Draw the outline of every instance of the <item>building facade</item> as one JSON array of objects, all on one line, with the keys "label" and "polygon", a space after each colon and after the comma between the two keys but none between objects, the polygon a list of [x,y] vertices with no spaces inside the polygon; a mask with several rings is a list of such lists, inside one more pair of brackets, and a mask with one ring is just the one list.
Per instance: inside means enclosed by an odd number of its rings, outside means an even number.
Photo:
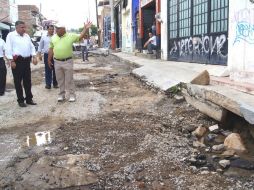
[{"label": "building facade", "polygon": [[158,48],[160,49],[161,33],[161,25],[159,21],[155,19],[155,15],[160,13],[161,11],[161,0],[140,0],[139,7],[139,31],[140,31],[138,39],[138,43],[137,48],[141,50],[143,47],[144,43],[149,39],[149,37],[148,33],[151,32],[152,28],[153,25],[157,26],[156,27],[157,45],[159,46]]},{"label": "building facade", "polygon": [[139,30],[139,0],[132,0],[132,25],[131,23],[132,29],[132,48],[133,50],[137,49],[137,40],[139,36],[140,31]]},{"label": "building facade", "polygon": [[18,19],[18,10],[17,5],[16,5],[14,0],[0,0],[0,34],[4,40],[9,32],[13,29],[14,24]]},{"label": "building facade", "polygon": [[98,5],[99,9],[98,23],[99,27],[99,34],[100,42],[99,46],[102,47],[110,47],[111,41],[111,30],[110,26],[111,20],[110,13],[111,9],[110,8],[109,1],[108,1],[102,0],[104,1],[100,1]]},{"label": "building facade", "polygon": [[132,37],[132,27],[131,25],[132,21],[132,17],[131,13],[132,11],[131,7],[132,3],[132,0],[123,0],[122,3],[122,51],[125,52],[131,52],[133,51],[132,46],[133,48]]},{"label": "building facade", "polygon": [[229,53],[228,64],[230,72],[230,78],[235,81],[254,84],[254,60],[252,56],[254,49],[254,1],[250,0],[235,0],[230,2],[229,9],[229,44],[228,42]]},{"label": "building facade", "polygon": [[167,6],[168,8],[167,13],[168,17],[167,21],[168,25],[168,60],[195,62],[210,64],[217,64],[226,65],[228,57],[228,24],[229,4],[229,0],[203,0],[199,1],[195,0],[169,0]]},{"label": "building facade", "polygon": [[43,20],[42,16],[39,11],[38,7],[37,7],[34,5],[18,5],[18,10],[19,20],[20,20],[25,22],[27,27],[27,33],[31,36],[37,31],[42,29],[42,20]]}]

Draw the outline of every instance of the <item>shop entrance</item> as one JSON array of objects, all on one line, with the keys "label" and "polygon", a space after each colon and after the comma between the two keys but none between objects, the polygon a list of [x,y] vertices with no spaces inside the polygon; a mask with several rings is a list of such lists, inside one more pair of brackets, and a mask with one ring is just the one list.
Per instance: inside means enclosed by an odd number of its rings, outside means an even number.
[{"label": "shop entrance", "polygon": [[204,0],[200,1],[192,0],[169,0],[168,6],[169,6],[168,20],[169,42],[168,46],[169,48],[169,60],[192,62],[196,62],[208,64],[218,64],[225,65],[227,64],[228,48],[228,10],[229,0]]}]

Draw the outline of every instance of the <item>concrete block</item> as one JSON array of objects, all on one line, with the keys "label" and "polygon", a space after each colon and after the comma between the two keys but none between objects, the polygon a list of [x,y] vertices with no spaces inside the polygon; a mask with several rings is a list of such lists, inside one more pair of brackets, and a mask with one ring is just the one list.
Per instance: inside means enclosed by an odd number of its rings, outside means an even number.
[{"label": "concrete block", "polygon": [[242,116],[240,109],[239,103],[237,102],[229,96],[224,95],[220,93],[214,89],[209,90],[211,89],[202,86],[191,84],[187,84],[187,91],[190,96],[198,97],[205,100],[224,108],[240,116]]},{"label": "concrete block", "polygon": [[209,74],[207,70],[206,70],[202,72],[198,75],[190,82],[191,84],[204,85],[209,85],[210,83],[210,78]]},{"label": "concrete block", "polygon": [[242,114],[246,121],[247,121],[251,124],[254,124],[254,107],[248,106],[250,105],[242,104],[240,106],[240,110]]},{"label": "concrete block", "polygon": [[202,100],[201,99],[197,99],[186,94],[184,95],[186,100],[186,101],[201,112],[216,120],[217,121],[221,122],[223,119],[227,111],[223,108],[211,102]]}]

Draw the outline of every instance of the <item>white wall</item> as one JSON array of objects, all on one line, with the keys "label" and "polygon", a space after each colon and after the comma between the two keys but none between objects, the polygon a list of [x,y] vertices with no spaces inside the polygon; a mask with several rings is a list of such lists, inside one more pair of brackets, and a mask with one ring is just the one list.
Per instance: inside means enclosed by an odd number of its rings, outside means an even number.
[{"label": "white wall", "polygon": [[168,21],[167,23],[168,17],[168,8],[167,1],[169,0],[161,0],[161,18],[163,22],[161,24],[161,59],[166,60],[167,60],[168,56],[168,39],[169,41],[168,36]]},{"label": "white wall", "polygon": [[131,44],[133,43],[132,36],[132,28],[131,24],[132,22],[131,18],[132,12],[131,14],[132,1],[130,0],[128,0],[128,4],[126,8],[127,9],[122,9],[122,51],[125,52],[131,52],[132,50],[133,45]]},{"label": "white wall", "polygon": [[251,0],[234,0],[229,2],[229,29],[228,54],[229,52],[228,59],[228,66],[230,70],[230,78],[236,81],[243,82],[254,83],[254,24],[254,4],[249,1]]}]

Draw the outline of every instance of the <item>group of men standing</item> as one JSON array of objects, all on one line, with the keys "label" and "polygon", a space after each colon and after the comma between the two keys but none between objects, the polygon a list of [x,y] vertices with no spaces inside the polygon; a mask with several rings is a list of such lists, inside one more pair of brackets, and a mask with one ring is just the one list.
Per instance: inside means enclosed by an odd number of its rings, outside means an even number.
[{"label": "group of men standing", "polygon": [[[42,52],[44,55],[46,89],[50,89],[53,81],[53,88],[60,88],[60,92],[57,100],[60,102],[64,101],[68,97],[68,102],[73,102],[76,100],[73,76],[73,61],[72,56],[73,52],[72,47],[73,43],[81,41],[91,26],[91,22],[84,24],[84,28],[80,35],[77,34],[67,33],[64,24],[56,24],[56,34],[54,34],[54,25],[49,26],[47,35],[42,37],[40,43],[38,50],[38,56],[41,61],[42,59]],[[11,66],[17,97],[17,102],[20,107],[26,107],[27,105],[37,105],[33,100],[33,96],[31,90],[32,85],[31,78],[31,70],[30,63],[37,64],[37,58],[35,48],[28,34],[25,33],[26,29],[25,23],[21,21],[17,21],[15,24],[15,31],[11,32],[7,35],[6,43],[0,38],[0,96],[4,95],[6,82],[6,69],[4,57],[6,57],[8,65]],[[23,94],[23,87],[25,92],[25,98]]]}]

